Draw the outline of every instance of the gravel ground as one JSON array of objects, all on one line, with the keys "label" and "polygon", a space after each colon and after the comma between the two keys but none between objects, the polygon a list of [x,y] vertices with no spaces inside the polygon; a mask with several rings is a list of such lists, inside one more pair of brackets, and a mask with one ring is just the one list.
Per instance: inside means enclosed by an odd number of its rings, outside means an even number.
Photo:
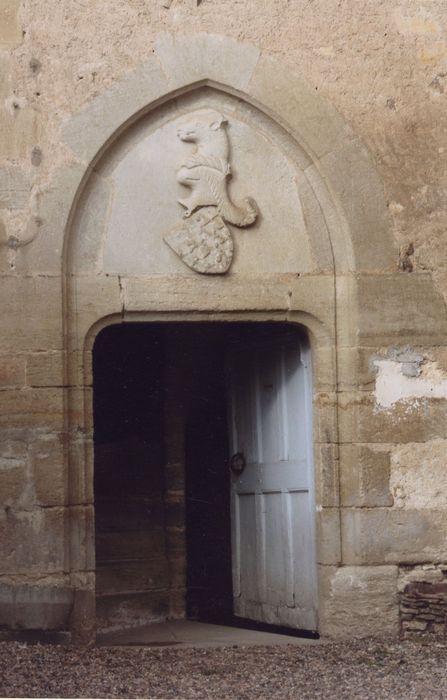
[{"label": "gravel ground", "polygon": [[95,648],[84,650],[61,646],[26,645],[19,643],[0,643],[0,696],[5,697],[116,698],[213,698],[239,700],[329,698],[339,700],[347,698],[363,699],[378,698],[384,700],[403,698],[407,700],[447,698],[447,642],[392,642],[371,640],[342,643],[328,643],[312,646],[234,647],[198,649],[146,648]]}]

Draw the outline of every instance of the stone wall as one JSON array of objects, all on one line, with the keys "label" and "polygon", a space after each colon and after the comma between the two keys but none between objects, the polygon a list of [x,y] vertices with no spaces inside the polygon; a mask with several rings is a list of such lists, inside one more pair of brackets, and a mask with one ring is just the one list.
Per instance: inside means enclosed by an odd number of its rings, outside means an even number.
[{"label": "stone wall", "polygon": [[401,633],[404,637],[425,634],[433,634],[443,636],[447,634],[447,565],[420,565],[415,567],[409,566],[400,568],[399,581],[400,625]]},{"label": "stone wall", "polygon": [[[0,623],[12,627],[86,628],[94,616],[92,598],[95,585],[91,393],[91,348],[99,328],[117,320],[154,320],[155,314],[210,314],[212,318],[292,320],[306,327],[313,343],[315,464],[321,630],[327,635],[398,633],[398,593],[401,597],[402,626],[426,623],[413,610],[426,608],[428,585],[443,586],[443,580],[414,579],[398,584],[405,570],[447,560],[445,464],[446,447],[447,327],[447,215],[444,164],[447,131],[445,103],[447,40],[443,0],[367,0],[361,3],[333,0],[259,3],[222,0],[122,1],[34,0],[3,0],[0,12],[0,287],[4,302],[0,328],[1,447],[0,470],[1,510]],[[279,144],[307,175],[301,179],[303,269],[270,272],[278,252],[272,235],[260,261],[255,254],[226,280],[176,279],[173,269],[166,275],[100,270],[92,253],[108,211],[102,189],[114,157],[119,159],[132,142],[114,138],[151,104],[148,129],[164,96],[186,84],[205,80],[230,86],[233,115],[262,124],[254,105],[265,105],[266,142]],[[258,159],[251,169],[267,195],[284,190],[284,171]],[[182,497],[175,443],[169,461],[168,500],[174,514]],[[181,551],[183,536],[175,515],[168,536]],[[112,261],[130,257],[127,243]],[[250,91],[250,108],[237,106]],[[176,610],[178,590],[172,592],[170,605]],[[271,175],[279,191],[263,180]],[[96,156],[110,145],[103,162]]]}]

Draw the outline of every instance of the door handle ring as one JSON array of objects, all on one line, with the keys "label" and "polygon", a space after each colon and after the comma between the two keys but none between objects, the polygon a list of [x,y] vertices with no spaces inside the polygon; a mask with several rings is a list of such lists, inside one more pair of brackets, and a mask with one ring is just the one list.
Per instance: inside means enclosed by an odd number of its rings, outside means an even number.
[{"label": "door handle ring", "polygon": [[246,461],[245,456],[243,452],[237,452],[233,454],[230,460],[230,468],[232,472],[235,476],[240,476],[244,470],[246,466]]}]

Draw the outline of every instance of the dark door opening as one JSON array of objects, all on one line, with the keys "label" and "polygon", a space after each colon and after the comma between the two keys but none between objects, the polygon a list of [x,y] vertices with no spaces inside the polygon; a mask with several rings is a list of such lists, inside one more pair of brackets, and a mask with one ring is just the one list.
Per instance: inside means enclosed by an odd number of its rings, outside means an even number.
[{"label": "dark door opening", "polygon": [[128,323],[106,327],[96,338],[93,355],[94,407],[96,569],[97,620],[99,629],[117,629],[182,617],[222,623],[233,621],[233,605],[229,450],[229,410],[227,358],[230,351],[247,342],[256,343],[277,335],[299,335],[298,329],[282,323],[220,323]]}]

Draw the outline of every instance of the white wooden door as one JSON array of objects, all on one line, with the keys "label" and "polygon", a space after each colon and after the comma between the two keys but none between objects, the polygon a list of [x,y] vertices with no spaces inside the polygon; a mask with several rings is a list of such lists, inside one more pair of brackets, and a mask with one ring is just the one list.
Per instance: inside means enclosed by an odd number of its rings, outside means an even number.
[{"label": "white wooden door", "polygon": [[244,459],[245,466],[240,474],[231,472],[232,550],[234,615],[262,622],[310,630],[317,630],[314,528],[314,507],[312,463],[310,371],[308,365],[309,353],[295,337],[242,347],[232,352],[229,361],[231,394],[230,443],[233,454],[241,454],[233,462],[233,467],[241,467]]}]

